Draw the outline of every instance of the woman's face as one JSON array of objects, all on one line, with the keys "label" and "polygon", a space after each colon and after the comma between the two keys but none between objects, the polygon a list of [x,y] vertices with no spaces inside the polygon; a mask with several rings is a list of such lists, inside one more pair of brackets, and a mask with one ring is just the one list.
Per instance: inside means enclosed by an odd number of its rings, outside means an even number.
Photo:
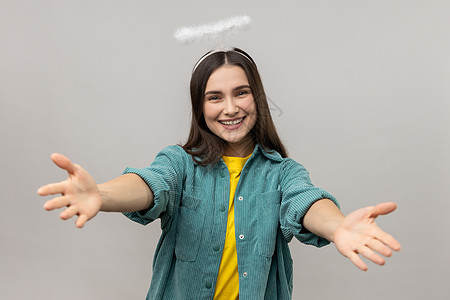
[{"label": "woman's face", "polygon": [[207,82],[204,98],[203,111],[205,120],[208,127],[213,133],[227,142],[229,147],[232,146],[236,151],[240,147],[246,147],[253,138],[248,134],[256,122],[257,115],[256,108],[252,92],[245,72],[241,67],[232,65],[223,65],[212,73]]}]

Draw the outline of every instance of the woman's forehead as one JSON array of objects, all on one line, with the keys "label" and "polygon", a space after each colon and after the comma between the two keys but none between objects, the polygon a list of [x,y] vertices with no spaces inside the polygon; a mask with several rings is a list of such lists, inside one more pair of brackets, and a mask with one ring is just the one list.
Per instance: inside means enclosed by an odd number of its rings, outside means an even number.
[{"label": "woman's forehead", "polygon": [[210,76],[207,82],[206,90],[219,90],[223,89],[232,88],[243,85],[249,85],[249,81],[245,72],[240,66],[232,65],[223,65],[214,71]]}]

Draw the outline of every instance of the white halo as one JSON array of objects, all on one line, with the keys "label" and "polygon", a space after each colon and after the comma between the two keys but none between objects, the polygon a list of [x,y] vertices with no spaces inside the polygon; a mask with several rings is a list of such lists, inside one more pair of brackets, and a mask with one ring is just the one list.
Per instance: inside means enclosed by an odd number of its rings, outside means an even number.
[{"label": "white halo", "polygon": [[251,23],[252,19],[248,16],[236,16],[213,23],[199,25],[179,28],[174,34],[174,38],[179,42],[183,44],[188,44],[195,41],[207,41],[214,42],[219,40],[222,36],[236,34],[241,30],[246,28]]}]

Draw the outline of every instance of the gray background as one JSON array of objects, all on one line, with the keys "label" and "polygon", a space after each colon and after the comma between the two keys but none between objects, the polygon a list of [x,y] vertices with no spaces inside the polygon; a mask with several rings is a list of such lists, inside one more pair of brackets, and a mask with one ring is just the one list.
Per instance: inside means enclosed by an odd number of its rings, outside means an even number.
[{"label": "gray background", "polygon": [[337,195],[344,213],[383,201],[396,201],[399,207],[393,214],[379,219],[380,226],[398,238],[404,248],[381,267],[371,264],[367,273],[361,272],[337,252],[332,244],[320,250],[294,241],[290,244],[294,260],[294,299],[444,299],[448,293],[450,241],[448,230],[450,159],[449,83],[450,79],[450,1],[425,0],[421,1],[253,1],[48,1],[0,0],[0,136],[1,140],[0,295],[0,299],[144,299],[150,280],[153,253],[160,233],[158,222],[145,227],[134,223],[117,213],[101,213],[81,230],[75,228],[73,221],[61,222],[57,212],[47,212],[41,207],[47,198],[39,198],[35,192],[40,185],[65,179],[65,173],[51,164],[50,153],[57,152],[65,154],[89,170],[99,183],[120,175],[125,166],[146,167],[163,147],[186,141],[190,118],[188,84],[192,66],[211,46],[201,43],[186,47],[177,44],[172,37],[174,30],[181,26],[203,23],[246,13],[255,19],[250,29],[233,40],[233,44],[249,52],[258,63],[267,93],[271,100],[274,121],[292,157],[307,167],[314,183]]}]

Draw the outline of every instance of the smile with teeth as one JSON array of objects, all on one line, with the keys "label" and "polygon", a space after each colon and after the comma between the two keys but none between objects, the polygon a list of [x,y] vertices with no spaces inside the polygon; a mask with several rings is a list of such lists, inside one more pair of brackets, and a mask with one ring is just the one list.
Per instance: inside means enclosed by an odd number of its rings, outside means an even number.
[{"label": "smile with teeth", "polygon": [[244,118],[240,118],[238,119],[237,119],[229,121],[219,121],[221,124],[226,125],[236,125],[242,122]]}]

